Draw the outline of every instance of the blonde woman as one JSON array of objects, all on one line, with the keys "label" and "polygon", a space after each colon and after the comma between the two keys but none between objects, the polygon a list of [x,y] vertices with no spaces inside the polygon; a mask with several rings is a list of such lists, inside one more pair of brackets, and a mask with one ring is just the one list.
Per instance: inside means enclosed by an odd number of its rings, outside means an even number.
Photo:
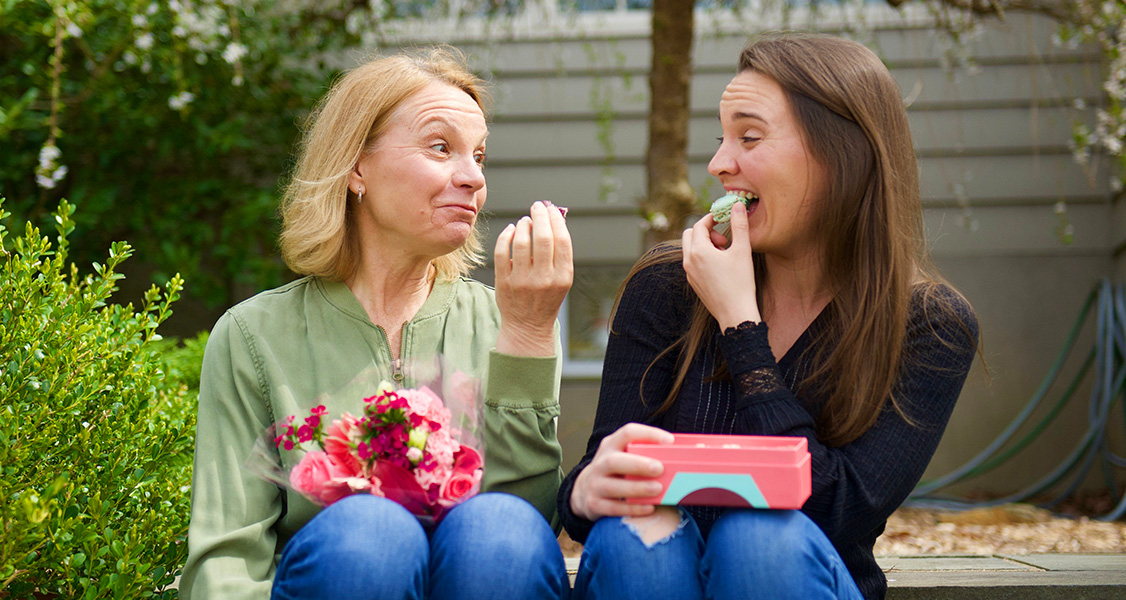
[{"label": "blonde woman", "polygon": [[[449,50],[381,58],[351,70],[335,83],[312,115],[283,204],[282,253],[291,269],[305,277],[231,307],[215,326],[205,354],[198,423],[188,559],[180,589],[187,598],[560,598],[570,591],[552,524],[562,454],[555,434],[560,366],[554,320],[572,281],[571,242],[562,214],[555,207],[536,202],[528,215],[501,231],[496,249],[496,291],[465,276],[481,259],[476,221],[485,201],[485,88]],[[240,468],[257,436],[286,415],[308,413],[318,395],[335,390],[374,365],[389,378],[411,385],[410,360],[440,354],[455,362],[455,366],[486,380],[484,492],[458,506],[431,532],[393,501],[368,495],[350,496],[321,511],[295,492],[280,489]],[[329,414],[361,413],[362,400],[355,397],[327,407]]]},{"label": "blonde woman", "polygon": [[[780,34],[749,43],[719,103],[720,144],[708,168],[728,192],[748,199],[733,208],[730,245],[714,231],[710,214],[684,233],[681,243],[656,249],[637,264],[620,294],[608,347],[599,406],[586,455],[567,477],[560,491],[559,506],[568,533],[585,544],[574,597],[653,600],[883,598],[887,583],[873,556],[873,546],[887,519],[919,480],[942,434],[976,351],[977,323],[969,303],[930,272],[924,255],[917,168],[904,107],[895,82],[877,56],[858,43],[826,36]],[[622,451],[632,440],[671,441],[671,432],[805,436],[812,456],[812,494],[800,512],[696,507],[682,511],[624,501],[659,494],[660,462]]]}]

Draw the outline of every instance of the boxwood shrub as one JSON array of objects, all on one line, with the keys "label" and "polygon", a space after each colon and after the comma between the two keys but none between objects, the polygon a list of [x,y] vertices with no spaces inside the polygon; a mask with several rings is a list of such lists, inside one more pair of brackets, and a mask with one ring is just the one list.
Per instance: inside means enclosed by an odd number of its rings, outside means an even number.
[{"label": "boxwood shrub", "polygon": [[54,243],[29,222],[17,238],[3,225],[10,220],[0,198],[0,598],[176,598],[171,585],[185,559],[198,365],[203,344],[197,339],[168,356],[171,344],[158,345],[157,327],[167,316],[183,285],[178,274],[163,287],[150,287],[139,307],[110,301],[120,275],[114,269],[133,252],[126,242],[113,243],[104,264],[95,263],[89,275],[67,261],[68,235],[73,229],[74,207],[63,200],[54,214],[57,232]]}]

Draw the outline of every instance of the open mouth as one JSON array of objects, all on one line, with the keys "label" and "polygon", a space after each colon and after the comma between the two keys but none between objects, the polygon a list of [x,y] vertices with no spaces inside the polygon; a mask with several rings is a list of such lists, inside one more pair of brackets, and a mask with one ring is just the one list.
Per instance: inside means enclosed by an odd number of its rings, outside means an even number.
[{"label": "open mouth", "polygon": [[742,190],[729,191],[722,197],[713,202],[710,209],[713,219],[717,223],[725,223],[730,220],[731,210],[736,203],[741,202],[746,206],[748,213],[753,212],[758,205],[759,199],[755,194]]},{"label": "open mouth", "polygon": [[756,211],[760,199],[755,194],[742,190],[729,191],[722,197],[713,202],[710,209],[714,224],[714,230],[727,237],[730,230],[731,211],[736,203],[742,203],[746,206],[748,215]]}]

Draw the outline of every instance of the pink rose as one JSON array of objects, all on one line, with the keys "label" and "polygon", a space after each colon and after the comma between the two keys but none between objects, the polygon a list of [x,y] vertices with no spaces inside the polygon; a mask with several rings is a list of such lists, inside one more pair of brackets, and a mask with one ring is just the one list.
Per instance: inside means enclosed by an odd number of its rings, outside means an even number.
[{"label": "pink rose", "polygon": [[352,476],[346,469],[341,467],[325,452],[314,451],[306,453],[290,472],[290,485],[296,490],[319,504],[327,505],[347,495],[370,488],[370,483],[365,479]]},{"label": "pink rose", "polygon": [[457,471],[454,471],[450,476],[442,485],[439,491],[439,499],[456,501],[474,495],[479,488],[483,471],[479,469],[470,473]]},{"label": "pink rose", "polygon": [[354,444],[351,439],[351,434],[357,423],[357,419],[348,413],[344,413],[341,418],[333,421],[326,432],[323,444],[326,452],[333,458],[334,462],[348,472],[348,476],[360,476],[363,466],[353,453]]},{"label": "pink rose", "polygon": [[472,496],[478,491],[483,473],[481,466],[481,458],[478,452],[471,448],[462,445],[455,458],[452,472],[442,484],[439,493],[440,499],[456,501]]}]

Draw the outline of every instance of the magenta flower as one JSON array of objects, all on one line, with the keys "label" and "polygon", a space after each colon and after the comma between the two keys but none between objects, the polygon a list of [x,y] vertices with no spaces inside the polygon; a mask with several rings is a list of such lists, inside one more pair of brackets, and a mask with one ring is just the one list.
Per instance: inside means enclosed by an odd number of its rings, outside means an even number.
[{"label": "magenta flower", "polygon": [[[385,382],[376,394],[363,399],[363,413],[358,417],[344,413],[325,427],[328,409],[322,405],[313,408],[301,423],[295,424],[296,416],[290,416],[278,425],[279,434],[274,439],[275,446],[293,451],[303,444],[319,445],[321,450],[308,451],[290,472],[289,485],[317,503],[325,506],[352,493],[369,493],[395,500],[422,519],[438,520],[449,508],[479,491],[483,464],[477,451],[458,442],[461,432],[451,425],[453,413],[430,388],[392,390]],[[475,398],[458,398],[459,406],[475,406]],[[458,390],[459,395],[470,393],[472,386],[463,381]]]}]

